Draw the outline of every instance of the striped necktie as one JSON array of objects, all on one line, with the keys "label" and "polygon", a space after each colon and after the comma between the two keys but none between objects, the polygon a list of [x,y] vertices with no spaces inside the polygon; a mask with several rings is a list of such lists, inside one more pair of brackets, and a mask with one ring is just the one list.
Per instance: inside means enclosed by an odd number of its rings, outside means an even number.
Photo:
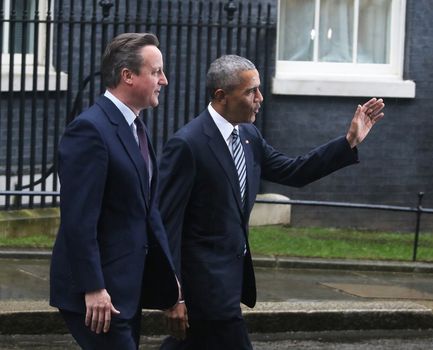
[{"label": "striped necktie", "polygon": [[232,153],[236,169],[238,174],[242,203],[244,203],[245,198],[246,180],[246,169],[245,158],[242,144],[237,129],[233,129],[232,134]]}]

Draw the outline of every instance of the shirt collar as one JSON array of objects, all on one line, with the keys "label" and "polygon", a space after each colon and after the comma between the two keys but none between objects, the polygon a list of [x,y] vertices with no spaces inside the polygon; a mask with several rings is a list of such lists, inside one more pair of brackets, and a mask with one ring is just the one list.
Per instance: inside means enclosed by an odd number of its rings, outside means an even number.
[{"label": "shirt collar", "polygon": [[232,127],[234,126],[223,117],[214,109],[210,103],[209,102],[208,109],[208,110],[212,118],[220,132],[227,144],[228,144],[233,130],[234,128],[238,130],[238,126]]},{"label": "shirt collar", "polygon": [[115,96],[109,91],[107,89],[104,94],[104,96],[111,100],[121,112],[129,126],[132,125],[136,117],[137,117],[132,110]]}]

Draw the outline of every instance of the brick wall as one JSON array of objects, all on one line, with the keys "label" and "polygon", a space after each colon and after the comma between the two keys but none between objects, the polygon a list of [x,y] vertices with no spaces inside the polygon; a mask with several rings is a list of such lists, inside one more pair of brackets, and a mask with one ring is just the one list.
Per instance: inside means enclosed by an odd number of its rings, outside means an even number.
[{"label": "brick wall", "polygon": [[[308,199],[411,206],[417,205],[417,192],[424,191],[424,207],[433,207],[433,11],[431,0],[407,0],[407,14],[405,68],[405,78],[416,81],[416,99],[386,98],[386,116],[375,128],[359,149],[361,163],[342,170],[304,188],[295,189],[267,183],[263,185],[263,192],[276,192],[284,194],[294,199]],[[266,121],[265,134],[270,143],[280,150],[290,155],[298,155],[306,152],[313,147],[345,133],[357,104],[364,102],[368,98],[289,96],[272,95],[268,101],[273,111]],[[297,207],[293,209],[292,220],[295,225],[321,225],[348,226],[410,230],[414,228],[414,215],[402,215],[398,213],[391,213],[303,207]],[[433,215],[425,216],[422,229],[433,230]]]},{"label": "brick wall", "polygon": [[[418,191],[425,191],[424,207],[433,207],[433,100],[433,8],[431,0],[407,0],[405,78],[416,81],[416,99],[386,99],[386,118],[379,123],[368,138],[359,148],[361,163],[342,170],[304,188],[297,189],[266,183],[262,187],[263,192],[278,192],[295,199],[325,200],[412,206],[416,205]],[[282,151],[293,156],[304,153],[329,139],[345,134],[356,105],[368,98],[336,97],[285,96],[273,95],[265,91],[268,116],[257,123],[270,143]],[[294,207],[292,221],[294,225],[324,225],[403,229],[410,230],[414,225],[414,217],[397,213],[392,213],[304,207]],[[36,134],[37,144],[36,159],[40,161],[42,154],[42,124],[47,117],[49,140],[53,139],[54,107],[54,95],[49,92],[49,110],[46,118],[43,111],[43,94],[38,94],[36,121]],[[26,94],[24,106],[25,132],[25,158],[27,163],[31,124],[26,123],[31,119],[31,94]],[[2,93],[0,104],[0,141],[5,142],[7,131],[7,93]],[[175,114],[173,99],[176,87],[175,79],[170,76],[170,86],[165,90],[170,91],[167,99],[170,118]],[[19,93],[13,99],[14,110],[12,122],[16,126],[20,117],[20,106]],[[73,59],[73,91],[78,87],[78,59]],[[433,214],[423,220],[423,228],[433,231]],[[12,162],[17,165],[18,137],[14,137]],[[0,148],[0,173],[6,162],[5,146]],[[61,69],[67,73],[67,51],[62,51]],[[79,50],[80,36],[74,35],[72,45],[76,55]],[[84,77],[90,71],[90,57],[85,57]],[[47,152],[47,159],[52,159],[54,153],[51,140]],[[62,103],[60,128],[68,111]],[[98,45],[96,55],[99,61],[100,38],[98,33],[95,41]],[[64,26],[63,41],[68,39],[68,27]],[[276,0],[272,0],[272,15],[276,14]],[[163,40],[161,46],[163,52],[167,52],[167,42]],[[275,59],[273,54],[269,60],[271,72]],[[81,12],[81,5],[75,2],[76,14]],[[69,14],[69,6],[67,1],[64,8],[64,14]],[[158,129],[157,137],[160,144],[162,128]],[[172,75],[178,68],[172,64],[170,68]],[[161,96],[161,112],[165,102],[165,96]],[[87,40],[85,53],[90,54]],[[182,117],[182,104],[177,112]],[[87,2],[88,9],[91,14],[91,2]],[[183,61],[180,68],[185,71],[185,65]],[[173,45],[171,55],[177,51]],[[195,115],[190,108],[190,118]],[[54,32],[54,44],[58,36]],[[144,18],[146,5],[143,5]],[[193,90],[191,100],[195,99]],[[187,92],[181,89],[181,95]],[[203,73],[208,68],[203,66]],[[151,131],[153,126],[150,120]],[[14,133],[18,132],[15,126]]]}]

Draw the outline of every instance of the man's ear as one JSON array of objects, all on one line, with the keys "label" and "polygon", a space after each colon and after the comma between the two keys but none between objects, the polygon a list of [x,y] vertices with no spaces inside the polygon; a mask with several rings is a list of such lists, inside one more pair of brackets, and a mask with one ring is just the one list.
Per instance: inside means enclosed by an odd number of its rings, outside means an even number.
[{"label": "man's ear", "polygon": [[121,79],[125,84],[130,85],[132,84],[132,71],[127,68],[123,68],[121,71]]},{"label": "man's ear", "polygon": [[217,102],[221,103],[225,103],[226,95],[225,91],[222,89],[217,89],[214,93],[214,100]]}]

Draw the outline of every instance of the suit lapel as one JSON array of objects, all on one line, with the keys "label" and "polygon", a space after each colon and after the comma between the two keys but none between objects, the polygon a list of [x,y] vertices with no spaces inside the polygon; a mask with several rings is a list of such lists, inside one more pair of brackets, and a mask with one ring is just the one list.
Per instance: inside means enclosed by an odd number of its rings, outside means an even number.
[{"label": "suit lapel", "polygon": [[150,192],[151,198],[155,198],[155,194],[157,181],[158,177],[158,165],[155,153],[151,142],[149,136],[147,128],[145,128],[148,142],[148,146],[150,158],[152,165],[152,179],[150,185]]},{"label": "suit lapel", "polygon": [[96,103],[101,107],[111,122],[117,126],[117,134],[127,153],[133,163],[135,168],[139,175],[140,183],[140,187],[147,207],[149,207],[149,196],[148,175],[145,170],[146,167],[142,156],[132,133],[129,125],[127,125],[126,120],[116,106],[106,97],[101,96]]},{"label": "suit lapel", "polygon": [[242,214],[244,214],[241,201],[240,193],[240,189],[238,175],[231,155],[226,143],[218,129],[207,110],[203,114],[204,120],[204,124],[203,126],[204,132],[209,138],[209,146],[218,161],[223,169],[231,185],[234,197],[235,197],[238,207]]},{"label": "suit lapel", "polygon": [[131,131],[129,127],[125,121],[124,125],[119,125],[117,132],[120,140],[124,146],[128,154],[133,162],[136,169],[139,174],[140,182],[140,186],[146,202],[146,206],[149,207],[149,179],[148,174],[146,170],[146,165]]}]

